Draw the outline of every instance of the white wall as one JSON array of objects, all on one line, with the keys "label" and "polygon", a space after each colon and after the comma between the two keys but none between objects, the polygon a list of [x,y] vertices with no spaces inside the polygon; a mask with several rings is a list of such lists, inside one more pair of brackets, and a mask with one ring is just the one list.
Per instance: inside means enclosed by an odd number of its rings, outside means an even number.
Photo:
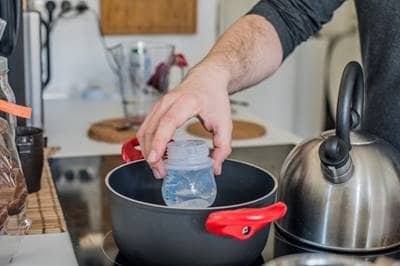
[{"label": "white wall", "polygon": [[[297,55],[293,53],[285,62],[282,66],[273,76],[250,89],[238,93],[233,96],[234,99],[247,101],[250,103],[249,110],[265,120],[271,126],[276,126],[289,131],[294,132],[294,126],[296,117],[294,108],[296,79],[296,67]],[[219,10],[220,16],[218,28],[220,34],[224,31],[236,20],[241,16],[250,10],[253,5],[259,0],[251,0],[247,1],[239,0],[220,0]]]},{"label": "white wall", "polygon": [[[52,69],[53,73],[52,80],[46,90],[45,97],[64,97],[69,94],[70,96],[91,87],[99,87],[112,92],[117,92],[117,79],[108,66],[104,52],[99,39],[100,38],[95,19],[90,12],[74,19],[60,20],[55,26],[52,37]],[[190,64],[195,64],[205,55],[214,42],[217,35],[217,26],[220,32],[242,15],[247,12],[256,1],[229,0],[224,3],[220,0],[198,0],[197,33],[192,35],[141,35],[119,36],[107,36],[106,41],[108,46],[124,41],[137,40],[141,39],[165,42],[176,44],[177,51],[185,53]],[[236,94],[233,98],[250,102],[249,110],[265,120],[272,126],[277,126],[293,132],[294,121],[293,98],[296,71],[295,56],[291,56],[275,76],[250,90]],[[95,11],[99,12],[99,0],[86,0]],[[46,0],[34,0],[39,8]],[[59,4],[62,0],[56,0]]]},{"label": "white wall", "polygon": [[[357,26],[357,20],[353,1],[346,1],[340,8],[335,11],[333,18],[329,23],[325,25],[317,37],[311,38],[297,49],[298,59],[297,64],[296,95],[295,110],[297,118],[294,125],[294,132],[303,138],[318,135],[323,128],[324,124],[326,103],[327,96],[331,106],[331,111],[334,116],[335,113],[340,79],[345,65],[350,61],[355,59],[359,60],[360,54],[358,35],[356,31],[348,35],[346,33]],[[331,63],[327,62],[327,52],[328,45],[333,39],[345,35],[333,48]],[[327,87],[324,87],[324,77],[327,71]]]},{"label": "white wall", "polygon": [[[68,19],[60,20],[56,25],[53,32],[52,41],[52,63],[53,77],[47,89],[46,94],[54,96],[64,92],[82,90],[88,87],[100,87],[116,91],[117,84],[116,78],[109,68],[103,49],[99,40],[100,37],[94,16],[90,13],[87,13],[74,19]],[[200,60],[207,52],[211,47],[214,42],[216,34],[216,0],[198,0],[197,31],[195,34],[183,35],[143,35],[107,36],[106,40],[108,47],[121,41],[150,40],[174,44],[177,52],[183,52],[187,57],[189,64],[194,64]],[[86,0],[95,11],[99,12],[99,4],[100,0]],[[43,6],[44,0],[35,0],[37,7]],[[62,0],[56,0],[59,4]],[[77,0],[71,1],[76,4]]]},{"label": "white wall", "polygon": [[[236,94],[232,98],[250,102],[249,110],[265,120],[272,126],[278,126],[304,137],[317,134],[321,129],[324,114],[323,73],[325,66],[325,60],[326,39],[313,40],[307,42],[299,47],[285,62],[279,71],[268,80],[263,82],[251,89]],[[60,21],[56,26],[53,33],[52,49],[53,53],[52,62],[53,78],[46,92],[49,97],[59,94],[65,94],[78,92],[91,87],[99,87],[112,92],[118,92],[116,78],[109,68],[99,38],[96,22],[92,14],[88,13],[75,19]],[[106,37],[106,43],[110,46],[121,41],[140,40],[152,40],[176,44],[177,51],[185,53],[191,65],[197,63],[207,52],[214,42],[216,35],[224,30],[234,21],[248,11],[258,0],[198,0],[197,33],[192,35],[145,35],[111,36]],[[349,15],[345,8],[341,8],[333,22],[324,31],[326,35],[336,31],[341,31],[351,22],[344,22]],[[99,0],[86,0],[92,8],[99,12]],[[335,64],[336,72],[341,72],[344,61],[340,64]],[[347,59],[346,51],[355,50],[346,48],[339,56]],[[30,0],[38,3],[43,5],[44,0]],[[341,74],[335,73],[335,80],[339,78]],[[355,46],[351,41],[350,46]]]}]

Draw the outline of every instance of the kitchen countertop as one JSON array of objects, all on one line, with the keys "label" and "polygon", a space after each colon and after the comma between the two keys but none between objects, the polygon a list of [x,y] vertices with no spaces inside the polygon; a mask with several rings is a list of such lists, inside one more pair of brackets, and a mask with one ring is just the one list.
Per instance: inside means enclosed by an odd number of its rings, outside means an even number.
[{"label": "kitchen countertop", "polygon": [[[87,137],[87,130],[91,123],[104,119],[123,116],[119,101],[95,101],[73,100],[46,100],[44,104],[45,112],[45,132],[48,138],[48,146],[61,146],[61,150],[53,157],[74,157],[108,155],[116,155],[120,153],[121,144],[108,144],[99,142],[92,140]],[[59,265],[64,266],[77,265],[77,261],[73,251],[70,237],[68,233],[51,233],[53,234],[35,235],[24,236],[21,241],[20,252],[15,255],[12,266],[33,265]],[[296,136],[288,132],[272,126],[264,121],[250,114],[243,108],[237,107],[238,112],[234,116],[234,118],[245,119],[259,123],[268,128],[268,134],[263,137],[251,140],[237,141],[232,142],[233,147],[239,147],[268,145],[291,144],[296,143],[300,140]],[[182,128],[177,130],[176,134],[174,138],[196,138],[186,133],[184,129]],[[211,141],[207,140],[208,145],[211,147]]]},{"label": "kitchen countertop", "polygon": [[53,233],[51,234],[45,234],[24,236],[21,241],[19,251],[15,256],[10,266],[51,266],[55,265],[60,266],[71,266],[78,265],[71,243],[71,241],[68,233]]},{"label": "kitchen countertop", "polygon": [[[45,118],[45,132],[48,138],[48,146],[60,146],[61,150],[54,157],[92,156],[110,154],[120,154],[121,144],[109,144],[91,140],[87,135],[87,131],[90,125],[95,122],[100,120],[109,118],[122,117],[122,110],[120,102],[115,100],[95,100],[65,99],[55,100],[45,100],[44,104]],[[255,146],[268,145],[290,144],[299,142],[299,138],[291,133],[273,126],[251,114],[243,107],[236,107],[237,113],[233,115],[233,118],[244,119],[259,123],[267,128],[268,132],[264,137],[248,140],[233,141],[233,147]],[[175,139],[190,138],[197,138],[185,132],[184,126],[176,131]],[[212,144],[210,140],[206,140],[210,148]]]}]

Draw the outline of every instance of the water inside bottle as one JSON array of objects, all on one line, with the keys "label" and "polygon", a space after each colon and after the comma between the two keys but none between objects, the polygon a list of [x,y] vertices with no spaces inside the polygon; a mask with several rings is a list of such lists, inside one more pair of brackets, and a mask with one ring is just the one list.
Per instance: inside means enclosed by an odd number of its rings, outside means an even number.
[{"label": "water inside bottle", "polygon": [[[175,163],[175,169],[171,169],[167,161],[167,176],[163,179],[162,192],[163,198],[167,206],[178,208],[206,208],[212,205],[216,199],[217,190],[213,173],[213,164],[207,153],[202,154],[206,157],[201,166],[194,167],[190,163],[185,165],[185,160],[181,159],[177,161],[182,165],[177,168]],[[186,144],[180,143],[175,143],[174,148],[178,147],[183,149],[194,148],[190,146],[197,143]]]}]

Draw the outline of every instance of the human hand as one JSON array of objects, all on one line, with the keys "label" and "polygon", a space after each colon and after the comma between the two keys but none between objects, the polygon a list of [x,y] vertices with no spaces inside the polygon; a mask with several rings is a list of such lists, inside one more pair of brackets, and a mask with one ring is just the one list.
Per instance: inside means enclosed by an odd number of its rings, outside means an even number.
[{"label": "human hand", "polygon": [[213,134],[213,139],[214,149],[212,156],[215,163],[214,173],[217,175],[221,174],[221,170],[222,162],[227,158],[231,151],[231,139],[232,125],[231,112],[227,87],[228,87],[229,75],[217,66],[200,64],[189,72],[184,81],[173,90],[156,103],[145,119],[137,134],[138,139],[144,156],[152,168],[156,178],[161,178],[165,176],[166,172],[162,158],[165,152],[167,144],[172,138],[176,129],[183,125],[189,119],[196,116],[207,130]]}]

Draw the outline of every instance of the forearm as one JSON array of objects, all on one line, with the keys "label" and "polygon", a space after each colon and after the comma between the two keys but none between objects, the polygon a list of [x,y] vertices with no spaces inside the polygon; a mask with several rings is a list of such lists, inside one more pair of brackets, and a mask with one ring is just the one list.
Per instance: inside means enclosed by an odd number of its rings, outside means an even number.
[{"label": "forearm", "polygon": [[247,15],[238,20],[218,41],[203,61],[194,68],[191,73],[198,72],[200,77],[204,73],[210,74],[211,71],[217,72],[219,80],[223,80],[227,85],[229,93],[251,86],[270,76],[279,66],[284,58],[290,54],[294,49],[298,45],[320,29],[324,23],[330,20],[335,9],[341,5],[344,0],[260,0]]},{"label": "forearm", "polygon": [[257,83],[268,77],[277,70],[282,61],[282,49],[279,37],[273,26],[263,17],[256,15],[248,15],[243,17],[230,27],[217,42],[206,57],[192,70],[194,71],[205,68],[212,69],[225,78],[226,80],[229,93],[233,93]]}]

